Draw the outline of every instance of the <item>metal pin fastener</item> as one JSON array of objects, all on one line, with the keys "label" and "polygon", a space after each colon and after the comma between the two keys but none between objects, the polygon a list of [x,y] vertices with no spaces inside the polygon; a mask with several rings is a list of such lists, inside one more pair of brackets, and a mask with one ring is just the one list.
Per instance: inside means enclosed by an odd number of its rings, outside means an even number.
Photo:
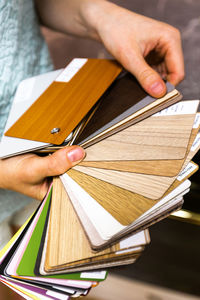
[{"label": "metal pin fastener", "polygon": [[51,134],[54,134],[59,132],[60,130],[60,128],[54,128],[51,130]]}]

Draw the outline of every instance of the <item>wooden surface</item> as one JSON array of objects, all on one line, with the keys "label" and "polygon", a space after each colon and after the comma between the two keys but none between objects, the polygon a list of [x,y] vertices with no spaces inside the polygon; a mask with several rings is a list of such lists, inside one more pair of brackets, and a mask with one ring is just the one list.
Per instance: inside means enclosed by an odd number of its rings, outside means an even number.
[{"label": "wooden surface", "polygon": [[151,117],[116,134],[86,149],[86,158],[78,165],[82,166],[130,172],[166,176],[174,176],[178,174],[184,162],[184,159],[175,160],[174,158],[178,156],[184,156],[190,149],[198,131],[198,129],[193,129],[191,135],[191,114],[183,120],[184,118],[180,116],[156,117]]},{"label": "wooden surface", "polygon": [[[85,166],[99,168],[114,170],[129,172],[139,173],[143,174],[147,174],[163,176],[167,176],[169,177],[178,175],[182,167],[185,160],[186,159],[174,160],[157,160],[135,161],[131,161],[133,160],[125,161],[126,160],[118,161],[85,161],[85,159],[78,165]],[[191,147],[200,128],[200,127],[198,128],[192,129],[192,132],[189,141],[186,154],[188,154]]]},{"label": "wooden surface", "polygon": [[[148,198],[155,200],[160,198],[164,196],[164,193],[168,190],[175,180],[177,176],[171,177],[150,175],[134,173],[116,171],[110,170],[93,168],[80,166],[75,166],[73,169],[81,172],[79,176],[81,176],[81,173],[94,177],[103,181],[114,185],[131,192],[136,193]],[[190,151],[188,154],[182,167],[183,170],[198,151],[200,147],[200,144],[194,151]]]},{"label": "wooden surface", "polygon": [[[67,174],[74,180],[94,199],[103,207],[120,223],[125,226],[129,225],[133,222],[154,205],[161,199],[155,201],[141,195],[134,193],[111,184],[104,181],[99,180],[94,177],[86,175],[74,170],[70,170]],[[171,188],[170,191],[176,187],[181,183],[175,182]]]},{"label": "wooden surface", "polygon": [[[52,200],[50,214],[50,219],[46,253],[45,266],[46,271],[63,269],[64,267],[67,268],[85,265],[91,265],[102,264],[106,262],[110,262],[119,261],[124,259],[127,257],[123,254],[115,251],[124,250],[127,248],[122,248],[119,243],[112,246],[103,251],[94,252],[91,249],[88,241],[83,230],[70,201],[59,178],[54,178]],[[128,251],[127,256],[138,254],[138,249],[133,249],[137,246],[144,246],[148,241],[146,240],[145,244],[132,245]]]},{"label": "wooden surface", "polygon": [[176,177],[157,176],[152,175],[140,174],[136,173],[124,172],[109,170],[85,167],[78,166],[73,169],[80,172],[80,178],[84,174],[88,175],[100,180],[111,184],[133,193],[136,193],[153,200],[156,200],[164,196],[166,192],[173,183]]},{"label": "wooden surface", "polygon": [[185,156],[194,121],[196,114],[190,115],[179,115],[150,117],[113,135],[86,149],[86,156],[83,162],[92,161],[115,161],[119,160],[123,161],[130,160],[128,161],[141,160],[151,160],[174,159],[183,159]]},{"label": "wooden surface", "polygon": [[[136,79],[131,73],[127,72],[122,72],[112,85],[101,98],[101,101],[96,111],[93,116],[88,123],[83,132],[79,136],[77,140],[76,138],[76,143],[82,143],[90,139],[100,133],[113,126],[144,108],[148,106],[157,100],[146,93],[142,88]],[[175,89],[171,84],[167,83],[167,91],[170,92]]]},{"label": "wooden surface", "polygon": [[128,160],[147,160],[170,159],[181,159],[185,157],[186,152],[191,132],[195,117],[195,114],[191,115],[182,115],[150,117],[117,133],[86,149],[87,154],[84,161],[105,161]]},{"label": "wooden surface", "polygon": [[[22,116],[6,133],[6,135],[21,138],[56,144],[61,144],[64,140],[79,123],[118,75],[121,71],[121,67],[113,60],[108,60],[88,59],[85,65],[79,70],[69,82],[58,82],[54,81],[47,89]],[[52,128],[60,128],[60,132],[51,135]]]},{"label": "wooden surface", "polygon": [[141,121],[155,113],[179,101],[182,97],[178,91],[177,90],[173,90],[166,95],[162,98],[155,100],[155,101],[136,112],[125,118],[119,122],[104,130],[100,130],[100,133],[98,134],[95,133],[95,136],[91,138],[87,139],[80,143],[81,146],[86,147],[87,147],[97,142],[110,135],[128,127],[129,126]]}]

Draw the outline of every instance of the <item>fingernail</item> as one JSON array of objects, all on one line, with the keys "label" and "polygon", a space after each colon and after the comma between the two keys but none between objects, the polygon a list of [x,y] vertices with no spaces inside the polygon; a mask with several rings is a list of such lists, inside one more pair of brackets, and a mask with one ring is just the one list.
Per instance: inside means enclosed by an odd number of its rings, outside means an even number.
[{"label": "fingernail", "polygon": [[80,147],[76,147],[74,148],[69,152],[67,154],[68,158],[72,163],[75,162],[76,162],[82,159],[85,155],[85,154],[84,150]]},{"label": "fingernail", "polygon": [[156,82],[152,84],[151,87],[151,91],[154,93],[159,95],[160,94],[164,92],[164,87],[160,82]]}]

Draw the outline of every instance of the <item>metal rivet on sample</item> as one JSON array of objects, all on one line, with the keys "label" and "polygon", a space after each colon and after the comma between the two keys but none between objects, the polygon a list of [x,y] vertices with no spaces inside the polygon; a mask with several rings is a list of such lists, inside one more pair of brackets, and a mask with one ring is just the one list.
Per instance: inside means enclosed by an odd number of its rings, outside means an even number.
[{"label": "metal rivet on sample", "polygon": [[51,130],[51,134],[58,133],[60,130],[60,128],[54,128]]}]

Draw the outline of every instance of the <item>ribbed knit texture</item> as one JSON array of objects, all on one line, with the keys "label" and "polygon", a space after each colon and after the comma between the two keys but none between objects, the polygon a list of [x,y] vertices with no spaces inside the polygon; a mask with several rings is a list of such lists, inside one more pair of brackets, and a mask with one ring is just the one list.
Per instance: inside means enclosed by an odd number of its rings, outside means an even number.
[{"label": "ribbed knit texture", "polygon": [[26,78],[52,70],[52,66],[47,47],[40,31],[38,20],[34,6],[34,2],[31,0],[0,0],[0,138],[2,134],[8,115],[10,107],[12,103],[16,88],[20,81]]},{"label": "ribbed knit texture", "polygon": [[[34,6],[34,2],[31,0],[0,0],[0,139],[3,132],[16,89],[20,81],[26,78],[50,71],[53,68],[46,44],[40,32],[38,20]],[[21,210],[26,205],[32,201],[31,198],[25,196],[14,192],[0,189],[0,223],[17,211]]]}]

